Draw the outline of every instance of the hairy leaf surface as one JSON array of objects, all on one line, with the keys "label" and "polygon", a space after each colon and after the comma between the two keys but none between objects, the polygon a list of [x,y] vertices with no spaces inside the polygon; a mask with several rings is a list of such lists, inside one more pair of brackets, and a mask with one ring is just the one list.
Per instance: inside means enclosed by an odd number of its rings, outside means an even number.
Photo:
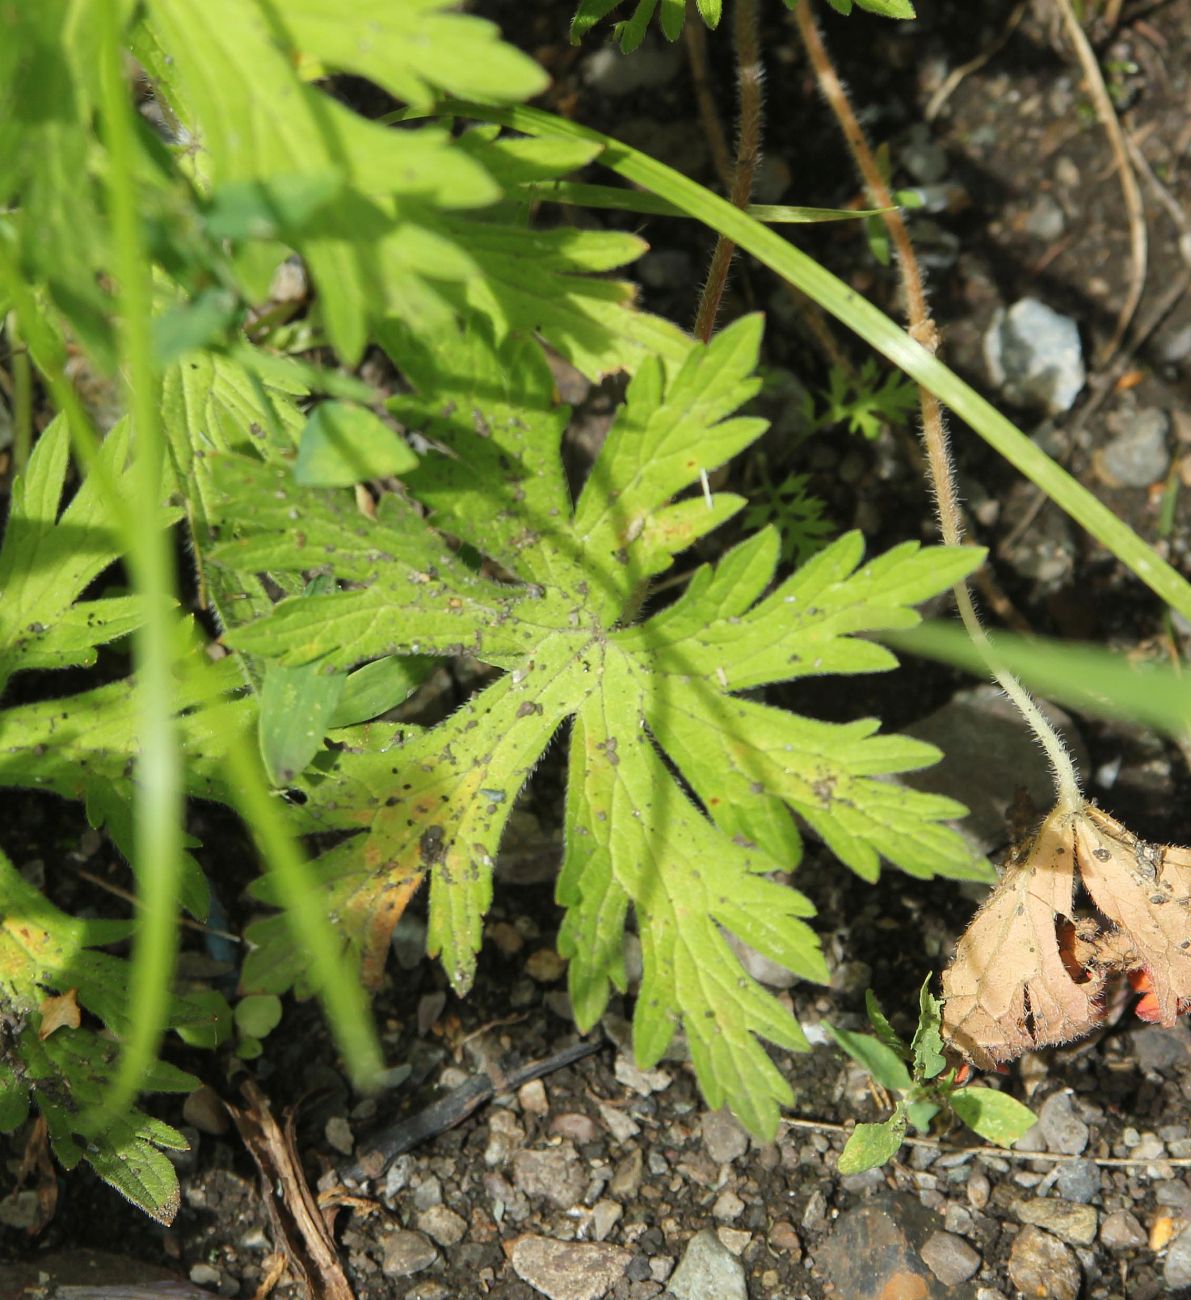
[{"label": "hairy leaf surface", "polygon": [[[710,1104],[728,1101],[755,1132],[771,1132],[790,1090],[758,1040],[804,1048],[798,1023],[743,972],[724,935],[728,932],[806,979],[827,978],[804,895],[768,877],[795,865],[801,849],[792,811],[865,879],[875,878],[882,857],[918,876],[982,874],[946,822],[963,814],[958,804],[887,783],[887,775],[934,761],[931,747],[877,732],[873,720],[834,726],[788,713],[739,693],[812,673],[873,671],[894,665],[890,653],[854,633],[915,622],[912,605],[966,574],[980,553],[904,546],[866,563],[858,535],[847,535],[772,591],[780,539],[769,529],[696,572],[679,600],[653,612],[648,584],[697,538],[740,508],[739,498],[681,494],[760,435],[764,423],[738,413],[754,391],[760,320],[739,321],[670,372],[657,360],[642,363],[574,505],[559,452],[570,412],[557,403],[544,355],[532,338],[493,338],[477,317],[429,346],[400,333],[389,342],[414,391],[391,405],[431,448],[403,479],[409,496],[384,495],[372,518],[348,491],[299,487],[284,460],[225,453],[209,465],[220,539],[206,558],[227,571],[334,577],[339,591],[281,599],[270,615],[229,630],[227,642],[252,656],[332,671],[394,655],[470,655],[502,673],[443,722],[429,729],[378,723],[337,733],[343,746],[302,780],[305,820],[359,831],[318,860],[329,907],[360,954],[367,978],[379,980],[392,928],[421,880],[430,879],[429,952],[440,955],[456,989],[470,986],[502,834],[519,792],[562,721],[571,718],[565,858],[557,892],[569,911],[558,944],[570,961],[571,997],[582,1028],[599,1018],[612,988],[627,987],[621,945],[632,908],[646,963],[633,1029],[639,1059],[656,1062],[681,1028]],[[257,927],[243,982],[251,991],[278,992],[306,977],[277,920]]]}]

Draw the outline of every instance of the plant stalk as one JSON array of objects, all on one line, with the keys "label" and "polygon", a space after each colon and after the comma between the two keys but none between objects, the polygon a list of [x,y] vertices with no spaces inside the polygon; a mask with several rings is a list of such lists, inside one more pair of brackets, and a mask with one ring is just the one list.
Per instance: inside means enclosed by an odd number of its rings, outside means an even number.
[{"label": "plant stalk", "polygon": [[[748,206],[760,156],[764,111],[763,79],[756,0],[736,0],[734,8],[734,36],[736,45],[739,112],[740,119],[736,159],[729,199],[733,206],[743,209]],[[718,238],[700,300],[693,331],[696,337],[705,343],[710,339],[725,289],[736,243],[722,233]]]},{"label": "plant stalk", "polygon": [[[922,273],[906,225],[884,179],[812,17],[807,0],[800,0],[792,14],[823,96],[836,119],[874,207],[879,208],[897,258],[910,336],[934,355],[938,350],[939,334],[929,311]],[[1072,812],[1084,804],[1077,771],[1063,740],[1016,677],[999,663],[974,606],[966,581],[953,588],[960,619],[993,677],[1009,697],[1045,751],[1052,770],[1058,804]],[[954,547],[964,544],[962,516],[942,408],[935,394],[920,383],[921,432],[943,542]]]}]

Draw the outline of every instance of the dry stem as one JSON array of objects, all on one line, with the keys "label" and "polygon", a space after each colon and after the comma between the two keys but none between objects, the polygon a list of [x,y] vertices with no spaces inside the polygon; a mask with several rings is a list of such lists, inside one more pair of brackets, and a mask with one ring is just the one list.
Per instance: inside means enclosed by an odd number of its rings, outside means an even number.
[{"label": "dry stem", "polygon": [[[894,202],[811,15],[807,0],[802,0],[792,12],[821,91],[838,122],[872,205],[885,210],[881,212],[898,262],[910,335],[933,353],[938,347],[938,334],[927,305],[923,277],[905,224]],[[980,650],[991,675],[1010,698],[1042,746],[1050,762],[1059,805],[1073,811],[1084,803],[1076,770],[1061,738],[1017,679],[996,661],[989,639],[977,616],[966,582],[953,588],[960,617],[972,641]],[[954,547],[963,544],[962,519],[941,405],[933,393],[919,385],[923,440],[943,543]]]},{"label": "dry stem", "polygon": [[[1130,232],[1130,276],[1128,290],[1119,312],[1114,332],[1098,358],[1098,364],[1103,367],[1110,361],[1122,343],[1140,301],[1145,283],[1147,260],[1147,233],[1140,190],[1128,157],[1124,136],[1096,57],[1069,0],[1054,0],[1078,59],[1098,118],[1109,140],[1122,191]],[[1118,14],[1114,9],[1110,16],[1114,25]]]},{"label": "dry stem", "polygon": [[[735,167],[729,198],[733,205],[742,209],[748,205],[759,160],[763,119],[763,79],[756,5],[756,0],[736,0],[734,11],[734,32],[737,54],[737,70],[740,122]],[[718,239],[698,307],[694,329],[695,336],[705,343],[710,338],[726,285],[735,243],[721,235]]]}]

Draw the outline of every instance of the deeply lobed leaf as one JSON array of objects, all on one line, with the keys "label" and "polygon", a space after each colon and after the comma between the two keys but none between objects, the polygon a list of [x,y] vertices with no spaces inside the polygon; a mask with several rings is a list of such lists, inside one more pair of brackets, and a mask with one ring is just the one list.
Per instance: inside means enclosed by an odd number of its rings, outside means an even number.
[{"label": "deeply lobed leaf", "polygon": [[[737,506],[716,497],[673,498],[755,438],[764,425],[736,413],[754,392],[760,322],[742,320],[674,368],[642,364],[574,507],[559,452],[569,413],[557,403],[542,349],[527,337],[497,340],[476,317],[435,346],[394,327],[386,340],[415,391],[391,406],[429,445],[404,485],[428,515],[400,496],[384,496],[374,519],[359,512],[352,493],[297,487],[284,457],[216,456],[209,466],[221,539],[207,559],[223,571],[334,576],[337,593],[284,598],[269,615],[228,631],[230,644],[261,658],[340,669],[384,655],[468,653],[505,673],[429,731],[379,724],[344,734],[345,747],[296,783],[308,793],[302,818],[360,831],[319,859],[328,901],[373,982],[379,978],[393,925],[421,880],[430,879],[430,947],[461,992],[470,985],[502,832],[516,797],[561,722],[571,716],[566,852],[558,895],[569,911],[558,944],[570,961],[571,998],[584,1028],[600,1016],[612,988],[627,985],[620,945],[631,908],[641,937],[646,970],[633,1026],[638,1057],[656,1061],[681,1027],[710,1103],[729,1102],[756,1133],[771,1132],[790,1091],[759,1040],[798,1050],[806,1045],[796,1021],[742,971],[725,931],[807,979],[827,978],[805,896],[766,877],[795,864],[801,849],[792,810],[859,874],[873,879],[882,856],[917,876],[982,874],[946,822],[963,814],[956,803],[888,784],[887,775],[934,761],[935,750],[908,739],[878,736],[872,720],[832,726],[741,697],[739,691],[816,672],[861,672],[893,666],[890,654],[855,633],[915,622],[912,604],[948,586],[977,563],[981,553],[902,546],[865,564],[858,535],[843,537],[767,595],[777,565],[779,538],[768,529],[696,572],[676,603],[634,624],[648,579],[673,563],[674,554]],[[273,920],[255,929],[244,987],[278,993],[305,975]]]}]

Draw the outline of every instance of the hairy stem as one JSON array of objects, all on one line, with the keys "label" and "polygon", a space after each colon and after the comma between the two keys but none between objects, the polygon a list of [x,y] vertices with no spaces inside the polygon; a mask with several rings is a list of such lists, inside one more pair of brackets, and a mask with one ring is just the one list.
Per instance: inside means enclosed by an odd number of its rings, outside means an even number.
[{"label": "hairy stem", "polygon": [[[807,0],[801,0],[792,13],[820,89],[838,123],[873,206],[880,208],[898,263],[910,336],[933,353],[938,349],[938,333],[927,305],[923,276],[907,230],[812,17]],[[1042,746],[1051,765],[1059,805],[1074,810],[1084,803],[1075,766],[1062,740],[1017,678],[996,661],[994,650],[976,612],[966,582],[953,588],[957,607],[967,633],[980,650],[991,675],[1006,693]],[[923,441],[942,539],[947,546],[963,544],[962,516],[941,404],[932,392],[920,385],[919,394]]]},{"label": "hairy stem", "polygon": [[[734,34],[736,47],[740,123],[735,167],[728,200],[741,210],[748,205],[759,159],[763,124],[763,82],[756,0],[736,0],[734,11]],[[694,327],[695,336],[705,343],[710,338],[726,285],[730,266],[737,244],[722,234],[717,241],[699,304]]]}]

